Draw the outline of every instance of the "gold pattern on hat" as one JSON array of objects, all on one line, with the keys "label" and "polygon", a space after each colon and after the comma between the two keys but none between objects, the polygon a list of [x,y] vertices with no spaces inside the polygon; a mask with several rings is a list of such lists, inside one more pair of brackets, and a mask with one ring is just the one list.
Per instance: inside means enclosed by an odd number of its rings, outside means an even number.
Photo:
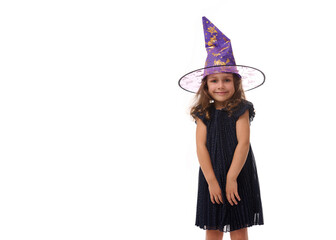
[{"label": "gold pattern on hat", "polygon": [[229,46],[223,48],[218,52],[221,52],[229,47]]},{"label": "gold pattern on hat", "polygon": [[209,42],[207,44],[209,47],[214,48],[214,46],[215,48],[214,43],[217,41],[216,36],[212,36],[214,37],[211,37]]},{"label": "gold pattern on hat", "polygon": [[214,63],[214,65],[225,65],[231,61],[228,59],[227,58],[226,62],[223,62],[219,60],[215,60]]},{"label": "gold pattern on hat", "polygon": [[217,33],[216,29],[214,28],[216,27],[210,27],[206,30],[212,34],[215,33]]}]

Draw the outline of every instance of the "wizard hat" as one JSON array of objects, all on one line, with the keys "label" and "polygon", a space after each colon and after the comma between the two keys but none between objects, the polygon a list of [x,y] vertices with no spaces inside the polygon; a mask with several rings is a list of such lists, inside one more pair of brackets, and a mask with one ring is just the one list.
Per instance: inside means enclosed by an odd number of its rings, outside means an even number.
[{"label": "wizard hat", "polygon": [[227,72],[228,73],[236,73],[241,77],[243,89],[245,91],[251,90],[260,86],[265,82],[265,76],[263,72],[255,68],[242,65],[236,65],[232,50],[231,42],[229,38],[224,35],[218,28],[205,17],[202,16],[205,41],[205,46],[207,53],[207,57],[204,68],[197,69],[187,74],[180,78],[178,83],[181,88],[192,93],[197,93],[203,79],[208,75],[215,73]]}]

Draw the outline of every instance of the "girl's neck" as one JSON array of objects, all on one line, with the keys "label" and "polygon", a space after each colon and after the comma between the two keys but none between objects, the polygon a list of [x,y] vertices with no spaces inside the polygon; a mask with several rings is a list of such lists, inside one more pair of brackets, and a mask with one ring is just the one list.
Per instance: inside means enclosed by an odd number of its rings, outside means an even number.
[{"label": "girl's neck", "polygon": [[215,101],[215,108],[218,109],[222,109],[227,107],[228,102],[226,101],[223,103],[216,103]]}]

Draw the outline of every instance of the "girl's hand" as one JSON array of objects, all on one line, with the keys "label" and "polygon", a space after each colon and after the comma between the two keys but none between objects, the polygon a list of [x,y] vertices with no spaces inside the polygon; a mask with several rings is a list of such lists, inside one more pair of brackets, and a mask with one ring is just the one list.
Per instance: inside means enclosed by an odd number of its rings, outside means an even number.
[{"label": "girl's hand", "polygon": [[241,200],[238,194],[237,185],[237,180],[234,178],[227,177],[226,186],[226,196],[229,202],[232,206],[234,205],[233,202],[237,205],[238,203],[235,197],[240,201]]},{"label": "girl's hand", "polygon": [[218,204],[223,203],[222,196],[222,191],[219,185],[217,180],[213,182],[214,183],[209,184],[209,190],[211,202],[214,204],[217,202]]}]

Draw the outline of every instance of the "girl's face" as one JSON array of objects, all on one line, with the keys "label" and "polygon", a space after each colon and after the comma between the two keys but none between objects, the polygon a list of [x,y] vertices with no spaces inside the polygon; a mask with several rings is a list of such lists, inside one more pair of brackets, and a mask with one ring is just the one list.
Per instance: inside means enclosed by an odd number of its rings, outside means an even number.
[{"label": "girl's face", "polygon": [[233,74],[231,73],[217,73],[215,74],[211,74],[207,76],[207,83],[210,96],[214,99],[216,108],[220,107],[224,102],[232,97],[235,92]]}]

